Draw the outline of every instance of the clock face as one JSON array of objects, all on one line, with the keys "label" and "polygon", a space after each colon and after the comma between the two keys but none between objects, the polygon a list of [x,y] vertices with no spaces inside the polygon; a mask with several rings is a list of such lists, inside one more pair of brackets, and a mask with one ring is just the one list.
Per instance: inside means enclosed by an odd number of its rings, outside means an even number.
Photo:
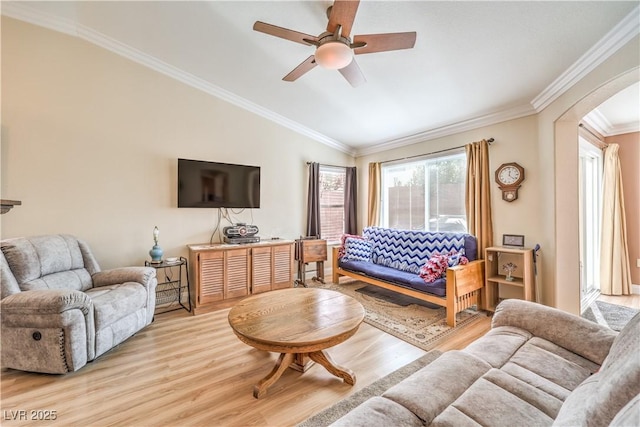
[{"label": "clock face", "polygon": [[506,166],[499,171],[498,178],[502,185],[511,185],[520,179],[520,170],[514,166]]}]

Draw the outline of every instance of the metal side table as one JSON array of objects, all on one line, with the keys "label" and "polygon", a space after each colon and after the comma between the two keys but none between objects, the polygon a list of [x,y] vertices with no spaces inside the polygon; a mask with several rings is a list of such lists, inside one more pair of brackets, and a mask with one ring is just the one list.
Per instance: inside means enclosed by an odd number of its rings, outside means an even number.
[{"label": "metal side table", "polygon": [[[158,280],[158,284],[156,290],[156,314],[177,310],[182,308],[191,313],[191,306],[188,269],[188,263],[186,258],[180,257],[176,262],[168,262],[164,260],[160,263],[152,263],[145,260],[145,266],[156,268],[156,275]],[[185,288],[187,292],[186,302],[183,298]]]}]

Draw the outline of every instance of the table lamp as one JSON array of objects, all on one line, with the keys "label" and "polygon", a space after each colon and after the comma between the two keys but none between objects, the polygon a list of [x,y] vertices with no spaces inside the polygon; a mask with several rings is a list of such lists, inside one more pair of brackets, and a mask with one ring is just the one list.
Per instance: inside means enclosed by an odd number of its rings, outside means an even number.
[{"label": "table lamp", "polygon": [[163,250],[158,244],[159,230],[157,226],[155,226],[153,231],[154,245],[149,252],[151,259],[151,264],[157,264],[162,263]]}]

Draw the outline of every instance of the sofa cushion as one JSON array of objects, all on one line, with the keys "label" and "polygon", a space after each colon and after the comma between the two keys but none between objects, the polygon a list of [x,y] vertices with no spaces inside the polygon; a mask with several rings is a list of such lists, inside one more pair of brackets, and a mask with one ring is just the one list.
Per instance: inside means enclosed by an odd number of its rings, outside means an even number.
[{"label": "sofa cushion", "polygon": [[86,292],[91,299],[94,305],[95,319],[95,329],[98,331],[127,316],[146,306],[147,298],[147,291],[140,283],[128,282],[121,284],[104,286],[92,289]]},{"label": "sofa cushion", "polygon": [[622,427],[635,426],[640,425],[640,394],[638,394],[618,412],[612,421],[609,427]]},{"label": "sofa cushion", "polygon": [[81,291],[86,291],[92,287],[92,279],[89,273],[85,268],[58,272],[43,276],[37,279],[22,283],[20,287],[22,291],[51,289],[71,289]]},{"label": "sofa cushion", "polygon": [[465,352],[453,350],[447,352],[428,365],[385,392],[382,397],[390,399],[407,408],[423,420],[427,425],[448,406],[457,399],[479,378],[492,368],[489,364]]},{"label": "sofa cushion", "polygon": [[640,313],[631,319],[616,337],[606,358],[599,372],[586,379],[566,400],[554,424],[559,426],[564,425],[598,426],[607,425],[612,422],[617,413],[640,392],[640,333]]},{"label": "sofa cushion", "polygon": [[360,426],[364,427],[375,426],[420,427],[424,425],[418,417],[406,408],[388,399],[379,396],[375,396],[357,407],[331,425],[333,427],[353,427]]},{"label": "sofa cushion", "polygon": [[384,281],[386,281],[424,292],[443,297],[446,293],[446,280],[442,278],[430,283],[426,283],[419,275],[394,269],[365,261],[345,261],[341,259],[339,262],[339,266],[344,269],[366,275]]},{"label": "sofa cushion", "polygon": [[[588,320],[563,311],[539,304],[517,299],[508,299],[501,302],[496,308],[492,321],[492,328],[506,325],[523,329],[529,332],[533,335],[554,343],[599,365],[603,363],[617,334],[616,332]],[[571,330],[567,331],[567,325],[571,325]],[[589,341],[583,338],[589,336]]]},{"label": "sofa cushion", "polygon": [[494,368],[500,368],[533,336],[529,333],[519,328],[505,326],[492,329],[483,336],[470,344],[463,350],[487,362]]},{"label": "sofa cushion", "polygon": [[347,261],[370,261],[372,252],[372,243],[366,239],[350,237],[345,238],[344,253],[342,260]]},{"label": "sofa cushion", "polygon": [[429,259],[433,254],[444,254],[452,252],[463,252],[471,260],[465,249],[465,238],[468,234],[460,233],[442,233],[413,230],[404,230],[375,227],[368,227],[363,230],[363,236],[373,243],[372,262],[393,268],[418,274],[425,261]]},{"label": "sofa cushion", "polygon": [[560,386],[569,391],[574,390],[582,381],[590,376],[594,371],[595,366],[586,366],[586,359],[584,363],[580,363],[575,360],[568,360],[567,351],[554,344],[536,337],[533,337],[513,355],[509,362],[502,368],[508,372],[515,372],[510,370],[511,365],[520,369],[516,372],[527,372],[521,379],[525,381],[535,383],[542,379],[549,381]]},{"label": "sofa cushion", "polygon": [[519,426],[550,425],[562,402],[521,381],[514,378],[496,369],[492,369],[476,381],[457,399],[437,416],[430,425],[434,426],[471,425],[491,426],[506,425],[504,420],[509,420],[508,425]]},{"label": "sofa cushion", "polygon": [[91,280],[90,275],[84,268],[83,256],[77,239],[72,236],[64,235],[50,235],[25,238],[10,239],[2,241],[2,250],[9,266],[21,290],[50,289],[68,288],[83,291],[91,287]]},{"label": "sofa cushion", "polygon": [[360,235],[346,234],[342,234],[341,238],[340,245],[338,248],[338,258],[342,258],[344,256],[345,250],[345,243],[347,238],[365,239],[364,237]]}]

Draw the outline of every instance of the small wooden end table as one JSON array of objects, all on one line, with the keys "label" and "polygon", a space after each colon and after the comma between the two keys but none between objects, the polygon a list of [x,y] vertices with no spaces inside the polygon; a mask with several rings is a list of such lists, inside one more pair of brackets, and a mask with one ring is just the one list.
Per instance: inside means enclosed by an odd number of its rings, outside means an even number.
[{"label": "small wooden end table", "polygon": [[230,326],[241,341],[257,349],[281,353],[276,364],[270,373],[254,386],[253,394],[255,398],[262,398],[270,386],[277,381],[288,367],[304,372],[315,362],[323,366],[332,374],[343,379],[347,384],[354,385],[357,377],[350,369],[336,365],[331,358],[324,350],[343,342],[355,334],[364,318],[364,309],[359,302],[348,296],[335,291],[313,288],[290,288],[258,294],[244,299],[231,309],[228,316]]}]

